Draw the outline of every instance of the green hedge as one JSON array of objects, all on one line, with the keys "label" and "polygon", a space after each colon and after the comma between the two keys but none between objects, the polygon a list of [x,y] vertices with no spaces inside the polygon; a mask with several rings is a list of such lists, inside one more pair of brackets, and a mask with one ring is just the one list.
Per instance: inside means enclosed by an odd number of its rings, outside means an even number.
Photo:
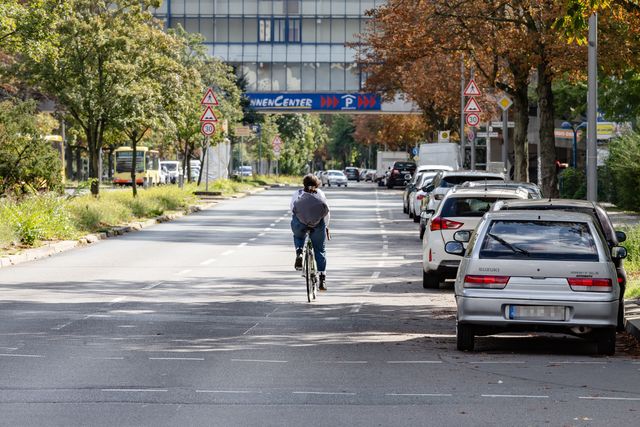
[{"label": "green hedge", "polygon": [[611,201],[619,207],[636,211],[640,209],[640,136],[636,133],[629,133],[624,136],[612,140],[609,144],[610,155],[606,162],[607,167],[611,177],[610,184],[608,188],[611,194]]}]

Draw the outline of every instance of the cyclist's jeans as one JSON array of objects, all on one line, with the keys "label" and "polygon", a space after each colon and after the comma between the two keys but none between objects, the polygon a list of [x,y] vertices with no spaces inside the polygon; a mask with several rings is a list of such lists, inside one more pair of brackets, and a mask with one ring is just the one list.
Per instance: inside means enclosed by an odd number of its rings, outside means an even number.
[{"label": "cyclist's jeans", "polygon": [[[326,255],[325,248],[326,228],[323,220],[309,232],[310,237],[313,247],[318,272],[326,272]],[[305,237],[308,227],[300,222],[294,214],[291,221],[291,228],[293,232],[293,236],[294,244],[296,249],[303,249]]]}]

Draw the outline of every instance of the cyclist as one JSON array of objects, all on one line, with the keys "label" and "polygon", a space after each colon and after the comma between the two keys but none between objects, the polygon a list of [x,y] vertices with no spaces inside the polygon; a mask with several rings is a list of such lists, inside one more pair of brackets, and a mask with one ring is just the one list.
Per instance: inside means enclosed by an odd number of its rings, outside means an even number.
[{"label": "cyclist", "polygon": [[330,214],[326,197],[322,191],[318,188],[321,184],[320,180],[312,174],[307,174],[303,179],[303,187],[292,194],[290,206],[292,213],[291,226],[296,253],[296,257],[294,266],[296,270],[301,270],[303,261],[303,249],[306,235],[308,232],[312,243],[319,276],[319,290],[326,290],[326,261],[325,238],[330,238],[329,227]]}]

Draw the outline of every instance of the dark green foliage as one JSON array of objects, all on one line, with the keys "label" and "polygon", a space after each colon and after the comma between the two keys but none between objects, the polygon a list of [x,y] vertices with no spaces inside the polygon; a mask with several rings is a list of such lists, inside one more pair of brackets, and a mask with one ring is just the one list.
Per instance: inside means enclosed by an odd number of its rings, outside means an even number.
[{"label": "dark green foliage", "polygon": [[629,134],[611,141],[609,145],[610,154],[606,163],[611,175],[610,184],[611,188],[615,189],[615,204],[620,207],[627,209],[636,210],[640,210],[640,135],[633,133]]}]

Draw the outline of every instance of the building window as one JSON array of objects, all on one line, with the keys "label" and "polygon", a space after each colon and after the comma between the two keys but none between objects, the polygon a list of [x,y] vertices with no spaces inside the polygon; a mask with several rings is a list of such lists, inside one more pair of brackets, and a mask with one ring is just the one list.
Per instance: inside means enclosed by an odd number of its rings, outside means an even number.
[{"label": "building window", "polygon": [[287,2],[285,3],[286,9],[286,13],[290,15],[296,14],[296,15],[300,13],[300,0],[284,0]]},{"label": "building window", "polygon": [[288,19],[287,36],[287,41],[290,43],[301,43],[301,34],[300,27],[301,23],[300,19]]},{"label": "building window", "polygon": [[269,19],[260,19],[259,22],[259,41],[262,42],[269,42],[272,40],[271,35],[272,35],[271,20]]},{"label": "building window", "polygon": [[299,19],[264,18],[259,20],[259,42],[287,43],[301,43],[301,20]]},{"label": "building window", "polygon": [[273,19],[272,28],[273,26],[273,32],[272,41],[278,43],[282,43],[286,41],[286,19]]}]

